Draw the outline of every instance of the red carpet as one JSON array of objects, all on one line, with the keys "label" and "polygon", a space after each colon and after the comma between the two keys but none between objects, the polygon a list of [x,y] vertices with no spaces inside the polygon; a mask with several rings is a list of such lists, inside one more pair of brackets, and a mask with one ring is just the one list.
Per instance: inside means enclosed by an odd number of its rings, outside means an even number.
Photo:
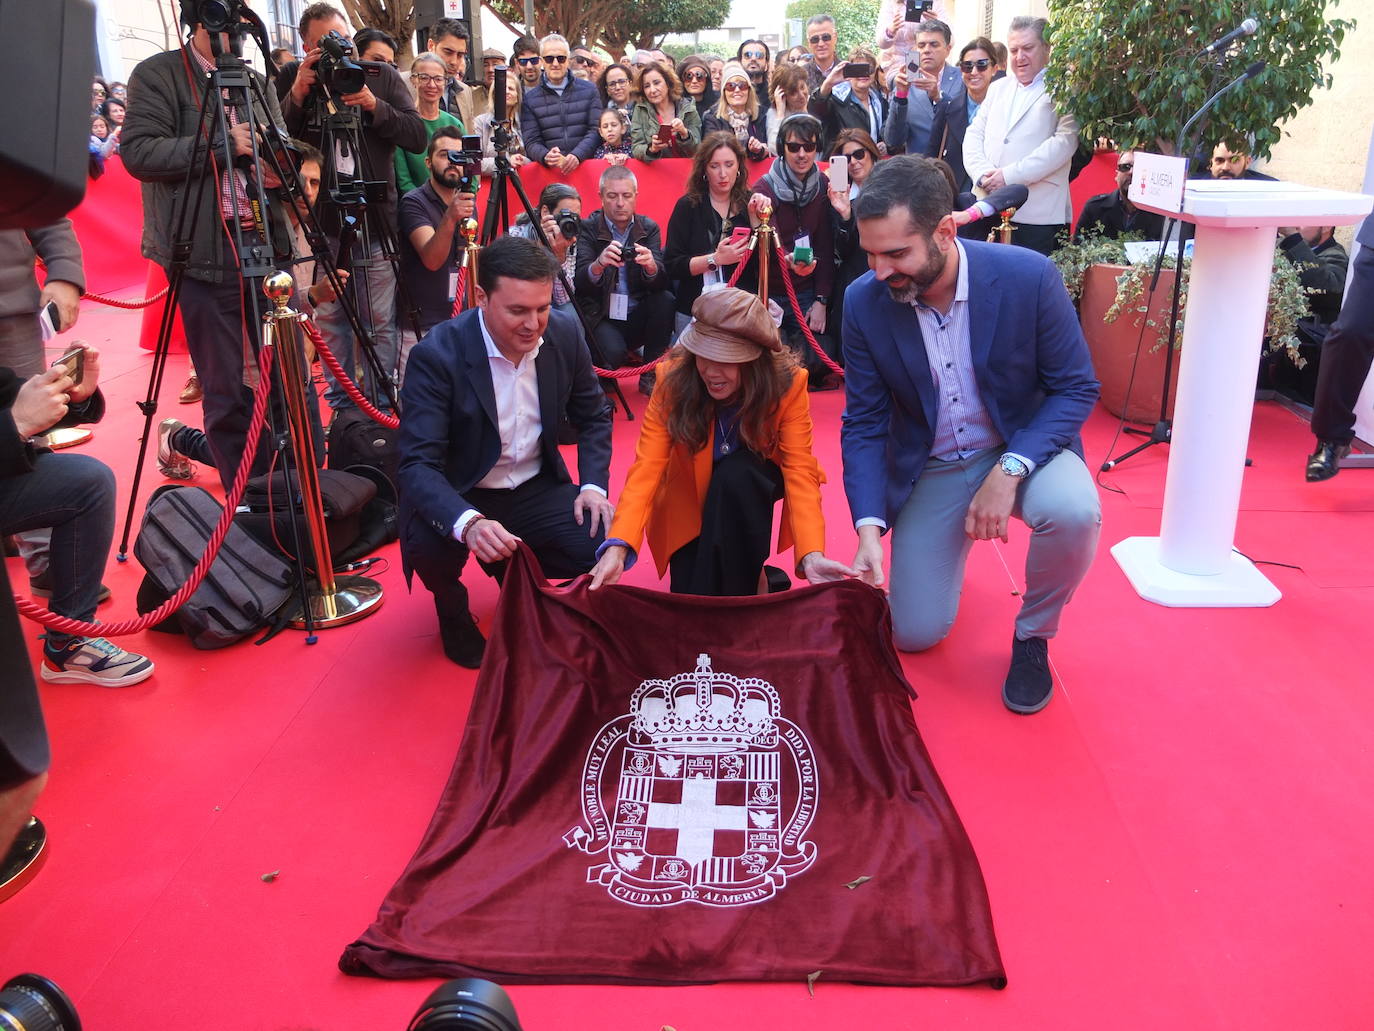
[{"label": "red carpet", "polygon": [[[1017,523],[1010,545],[982,544],[972,553],[963,609],[951,639],[925,655],[904,657],[920,730],[981,859],[1010,984],[1006,991],[867,988],[818,979],[812,999],[803,983],[686,988],[522,987],[512,991],[525,1027],[689,1031],[770,1028],[1366,1028],[1374,1024],[1374,984],[1368,972],[1374,905],[1368,858],[1374,839],[1374,717],[1367,636],[1374,619],[1374,472],[1351,470],[1325,485],[1306,486],[1300,473],[1311,435],[1291,413],[1257,404],[1237,545],[1253,558],[1301,567],[1264,566],[1285,597],[1270,610],[1168,610],[1138,600],[1106,550],[1125,536],[1157,533],[1167,448],[1156,448],[1106,476],[1103,546],[1052,650],[1057,697],[1042,715],[1016,718],[999,704],[1027,535]],[[474,678],[443,659],[427,594],[407,595],[391,547],[384,609],[365,622],[323,633],[313,648],[297,632],[211,654],[159,633],[124,641],[155,656],[157,675],[128,691],[50,685],[42,691],[55,753],[51,783],[37,810],[49,827],[51,858],[34,883],[0,907],[0,977],[37,970],[68,989],[90,1029],[401,1029],[434,982],[394,983],[344,977],[335,966],[342,947],[366,924],[421,837],[453,761]],[[103,347],[110,415],[85,450],[114,466],[127,492],[150,358],[136,346],[139,316],[86,303],[78,332]],[[841,393],[814,395],[832,553],[852,555],[837,443]],[[105,578],[116,593],[103,618],[131,616],[139,569],[111,560]],[[198,408],[175,405],[185,359],[173,357],[160,414],[196,420]],[[1099,412],[1086,428],[1089,460],[1101,462],[1116,424]],[[616,488],[623,478],[639,423],[616,421]],[[475,611],[487,622],[495,601],[493,584],[472,574]],[[633,569],[628,582],[653,584],[651,562]],[[144,493],[160,483],[150,460]]]}]

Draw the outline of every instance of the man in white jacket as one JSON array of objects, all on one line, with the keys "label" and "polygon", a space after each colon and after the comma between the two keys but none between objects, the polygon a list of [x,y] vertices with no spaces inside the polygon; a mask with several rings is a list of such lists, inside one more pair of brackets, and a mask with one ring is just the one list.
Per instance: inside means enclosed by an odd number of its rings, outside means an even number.
[{"label": "man in white jacket", "polygon": [[1057,245],[1057,237],[1068,228],[1073,216],[1069,187],[1070,164],[1078,142],[1078,122],[1071,114],[1059,114],[1045,88],[1044,73],[1051,52],[1044,38],[1046,19],[1023,16],[1013,19],[1008,37],[1010,76],[993,82],[964,138],[964,163],[980,197],[1007,184],[1024,184],[1030,195],[1013,220],[1013,242],[1048,255]]}]

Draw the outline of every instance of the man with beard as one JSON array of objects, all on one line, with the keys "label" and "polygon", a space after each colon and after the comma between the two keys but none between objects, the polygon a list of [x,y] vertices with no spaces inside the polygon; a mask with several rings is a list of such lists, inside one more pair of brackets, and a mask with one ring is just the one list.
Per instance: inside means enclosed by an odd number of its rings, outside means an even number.
[{"label": "man with beard", "polygon": [[461,188],[463,167],[452,162],[450,155],[462,149],[462,133],[451,127],[441,127],[430,142],[426,163],[430,171],[430,180],[403,196],[399,208],[399,230],[404,243],[400,252],[401,273],[408,285],[419,313],[420,331],[425,335],[436,325],[451,317],[456,292],[462,240],[458,227],[463,220],[472,217],[475,210],[475,195]]},{"label": "man with beard", "polygon": [[1218,143],[1213,151],[1209,171],[1201,177],[1222,180],[1241,180],[1276,181],[1275,177],[1259,172],[1251,167],[1253,159],[1246,151],[1239,149],[1233,151],[1224,143]]},{"label": "man with beard", "polygon": [[737,59],[744,69],[754,87],[758,99],[760,114],[766,112],[772,103],[769,95],[770,59],[770,51],[767,45],[758,39],[749,39],[741,43],[737,51]]},{"label": "man with beard", "polygon": [[1002,696],[1007,709],[1024,715],[1048,705],[1053,689],[1046,644],[1058,629],[1060,613],[1092,563],[1100,526],[1100,507],[1092,478],[1083,462],[1079,432],[1099,393],[1074,309],[1053,263],[1025,249],[977,243],[956,238],[949,182],[931,159],[904,156],[879,164],[854,203],[861,242],[873,269],[849,286],[845,306],[846,404],[842,432],[845,489],[860,542],[853,567],[872,586],[884,583],[882,534],[892,530],[890,601],[896,647],[909,652],[933,647],[949,633],[957,611],[967,556],[974,540],[1007,539],[1009,519],[1015,515],[1031,528],[1024,592]]}]

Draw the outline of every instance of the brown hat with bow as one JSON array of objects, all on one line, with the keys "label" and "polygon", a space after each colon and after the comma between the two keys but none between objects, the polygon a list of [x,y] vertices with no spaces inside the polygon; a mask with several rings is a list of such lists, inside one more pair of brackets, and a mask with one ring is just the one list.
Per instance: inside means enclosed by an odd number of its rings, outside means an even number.
[{"label": "brown hat with bow", "polygon": [[763,302],[754,294],[740,289],[727,287],[702,294],[695,302],[692,309],[693,320],[679,337],[678,343],[691,352],[709,360],[726,363],[741,363],[754,361],[764,353],[781,351],[783,346],[778,329]]}]

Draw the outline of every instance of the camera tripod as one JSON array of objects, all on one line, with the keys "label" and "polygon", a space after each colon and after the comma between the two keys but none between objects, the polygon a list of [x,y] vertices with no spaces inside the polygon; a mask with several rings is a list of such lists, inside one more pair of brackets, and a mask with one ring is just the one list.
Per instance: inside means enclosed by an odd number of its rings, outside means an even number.
[{"label": "camera tripod", "polygon": [[[220,340],[217,345],[239,347],[244,339],[256,358],[264,341],[263,283],[296,261],[280,200],[272,196],[266,183],[269,172],[292,198],[301,202],[302,227],[314,250],[313,258],[343,302],[343,282],[326,248],[314,206],[307,199],[294,162],[288,156],[289,136],[271,121],[271,108],[261,84],[242,58],[243,37],[251,33],[264,53],[268,52],[266,28],[251,10],[233,3],[212,26],[208,16],[193,18],[191,28],[202,25],[208,30],[214,65],[201,84],[193,80],[199,58],[189,37],[181,49],[187,75],[203,89],[190,159],[173,210],[173,254],[167,270],[168,286],[145,400],[137,402],[145,420],[117,559],[125,562],[141,478],[150,443],[173,330],[192,251],[192,238],[204,203],[221,206],[220,220],[234,254],[244,316],[244,334],[232,343]],[[315,469],[315,460],[323,445],[305,425],[303,433],[288,413],[305,410],[306,398],[291,396],[290,387],[279,371],[273,378],[268,421],[274,465],[279,459],[285,470]],[[295,562],[306,632],[326,623],[310,615],[321,610],[304,561]],[[293,555],[307,555],[301,512],[295,503],[288,508]],[[248,153],[241,159],[234,157],[233,126],[250,125]],[[255,454],[243,454],[240,460],[252,463]],[[326,579],[330,570],[316,570],[318,577]],[[278,338],[279,353],[287,346]],[[307,386],[297,380],[298,393]]]},{"label": "camera tripod", "polygon": [[[513,187],[531,227],[541,245],[551,252],[553,248],[540,219],[532,206],[522,181],[509,162],[510,129],[508,119],[493,119],[493,146],[495,153],[495,167],[482,223],[480,241],[482,246],[489,244],[509,226],[509,197],[506,186]],[[557,275],[583,328],[586,341],[594,363],[599,368],[605,368],[605,359],[597,342],[589,319],[574,299],[574,287],[560,261]],[[602,376],[603,388],[612,393],[615,401],[624,410],[627,420],[633,421],[635,417],[618,380],[614,377]],[[492,90],[492,97],[500,97],[497,113],[504,116],[505,76],[507,69],[498,68]]]}]

